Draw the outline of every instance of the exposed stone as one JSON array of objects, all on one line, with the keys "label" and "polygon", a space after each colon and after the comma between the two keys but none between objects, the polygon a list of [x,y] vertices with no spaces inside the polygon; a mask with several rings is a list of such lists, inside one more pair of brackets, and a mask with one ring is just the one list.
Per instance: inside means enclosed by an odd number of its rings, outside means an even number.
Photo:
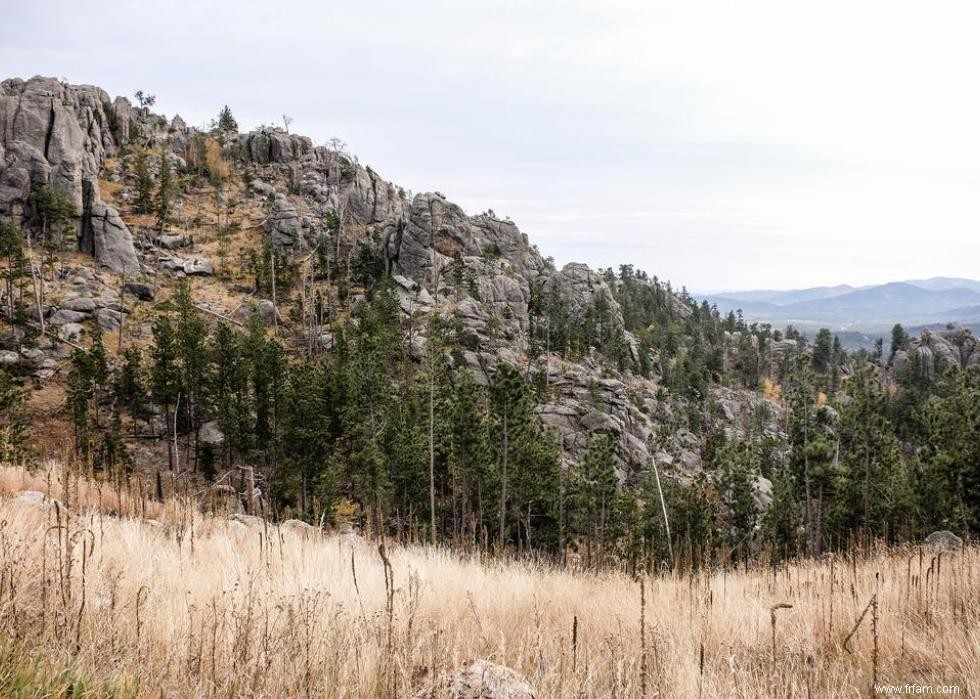
[{"label": "exposed stone", "polygon": [[119,311],[108,308],[101,308],[96,312],[95,317],[97,323],[102,330],[109,332],[117,331],[121,327],[123,314]]},{"label": "exposed stone", "polygon": [[225,439],[225,435],[221,430],[217,421],[210,421],[202,424],[198,432],[198,438],[201,442],[214,445],[219,445],[223,443]]},{"label": "exposed stone", "polygon": [[99,306],[95,299],[88,297],[77,297],[64,300],[60,303],[60,308],[83,313],[90,313],[96,310]]},{"label": "exposed stone", "polygon": [[15,497],[17,501],[47,508],[52,508],[57,505],[64,510],[64,505],[58,500],[50,498],[40,491],[26,490],[18,493]]},{"label": "exposed stone", "polygon": [[214,274],[213,266],[209,259],[205,258],[197,258],[187,259],[174,256],[160,258],[159,263],[162,268],[181,275],[194,276],[210,276]]},{"label": "exposed stone", "polygon": [[249,184],[250,188],[257,193],[264,197],[266,197],[274,195],[276,190],[273,186],[259,179],[253,179]]},{"label": "exposed stone", "polygon": [[753,483],[753,498],[756,509],[760,513],[766,511],[772,503],[772,484],[770,480],[762,476],[757,476]]},{"label": "exposed stone", "polygon": [[151,284],[139,282],[127,282],[124,286],[124,290],[134,296],[138,299],[144,301],[152,301],[155,297],[157,291],[157,287]]},{"label": "exposed stone", "polygon": [[414,699],[433,699],[444,697],[455,699],[534,699],[535,691],[522,676],[510,668],[481,659],[476,659],[452,671],[444,671],[424,682],[422,687],[413,695]]},{"label": "exposed stone", "polygon": [[296,519],[290,519],[281,523],[280,528],[286,531],[292,531],[306,536],[310,536],[317,533],[319,530],[307,523]]},{"label": "exposed stone", "polygon": [[176,234],[161,234],[156,239],[156,244],[163,248],[170,250],[184,247],[188,244],[188,240],[184,235]]},{"label": "exposed stone", "polygon": [[947,551],[961,551],[963,544],[962,539],[951,531],[946,530],[934,531],[926,537],[925,544],[936,550]]},{"label": "exposed stone", "polygon": [[70,341],[78,339],[83,332],[83,326],[77,323],[66,323],[59,328],[58,335],[61,339]]},{"label": "exposed stone", "polygon": [[8,366],[17,364],[20,360],[20,356],[17,352],[9,350],[0,350],[0,365],[6,365]]},{"label": "exposed stone", "polygon": [[69,324],[80,323],[89,318],[89,314],[84,312],[66,309],[59,309],[52,314],[48,320],[49,325],[58,326]]},{"label": "exposed stone", "polygon": [[84,250],[90,244],[92,250],[86,250],[93,254],[97,262],[122,275],[134,276],[139,274],[140,268],[130,232],[116,210],[100,201],[95,201],[87,208],[83,226],[82,246]]}]

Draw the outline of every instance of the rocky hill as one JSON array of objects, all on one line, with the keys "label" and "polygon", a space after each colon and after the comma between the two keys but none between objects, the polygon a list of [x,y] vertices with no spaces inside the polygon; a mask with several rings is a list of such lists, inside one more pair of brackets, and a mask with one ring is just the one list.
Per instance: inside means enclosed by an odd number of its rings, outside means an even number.
[{"label": "rocky hill", "polygon": [[[327,279],[337,315],[344,313],[337,288],[352,281],[351,264],[380,267],[392,278],[406,323],[435,313],[462,323],[462,363],[484,384],[502,361],[541,377],[551,389],[536,409],[544,422],[558,431],[565,461],[578,462],[592,433],[613,435],[620,481],[635,479],[652,461],[677,464],[681,473],[694,474],[701,470],[703,441],[683,426],[689,401],[666,390],[661,381],[667,358],[640,344],[626,327],[615,284],[583,264],[573,263],[556,270],[511,220],[501,220],[491,212],[469,215],[437,191],[410,196],[343,150],[315,145],[311,139],[270,127],[239,134],[235,128],[193,129],[176,116],[169,120],[95,87],[68,85],[48,77],[0,83],[0,216],[33,231],[46,224],[41,191],[53,191],[71,204],[58,268],[43,272],[36,323],[45,325],[49,335],[32,346],[21,345],[22,331],[13,326],[2,336],[4,363],[32,373],[35,381],[35,414],[54,422],[69,341],[83,343],[93,323],[134,343],[148,338],[155,306],[168,297],[178,279],[193,275],[195,300],[210,318],[234,321],[255,304],[289,347],[298,352],[328,350],[332,342],[330,324],[289,318],[288,305],[309,299],[260,298],[238,262],[268,243],[303,272],[315,255],[346,250],[347,279]],[[533,313],[532,306],[547,297],[559,299],[566,317],[580,323],[598,323],[599,332],[622,341],[624,356],[618,367],[603,360],[592,346],[571,361],[547,345],[553,329]],[[720,427],[744,431],[753,416],[765,414],[764,431],[781,440],[780,405],[753,392],[715,385],[712,404]],[[158,154],[142,165],[155,182],[165,167],[184,177],[171,206],[173,214],[163,225],[139,208],[139,152]],[[690,315],[694,304],[670,295],[671,312],[682,318]],[[419,320],[408,338],[417,352],[425,345],[425,323]],[[790,339],[776,349],[777,354],[797,345]],[[635,369],[641,362],[653,368],[643,376]],[[529,352],[534,343],[545,345],[542,352]],[[357,282],[344,291],[357,297]],[[734,350],[738,333],[727,339]]]}]

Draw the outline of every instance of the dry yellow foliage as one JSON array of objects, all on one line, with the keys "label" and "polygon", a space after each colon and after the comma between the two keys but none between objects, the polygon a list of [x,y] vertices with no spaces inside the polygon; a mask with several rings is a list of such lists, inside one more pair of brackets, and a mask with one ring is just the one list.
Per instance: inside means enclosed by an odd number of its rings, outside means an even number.
[{"label": "dry yellow foliage", "polygon": [[764,378],[762,384],[763,390],[763,394],[766,399],[777,401],[781,400],[782,394],[781,386],[777,383],[768,378]]}]

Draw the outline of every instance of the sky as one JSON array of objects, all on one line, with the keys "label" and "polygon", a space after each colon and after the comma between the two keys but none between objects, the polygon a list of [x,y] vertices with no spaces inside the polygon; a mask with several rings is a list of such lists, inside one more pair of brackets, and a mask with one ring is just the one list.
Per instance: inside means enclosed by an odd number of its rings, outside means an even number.
[{"label": "sky", "polygon": [[630,264],[693,290],[803,287],[844,283],[865,284],[938,275],[980,278],[980,94],[975,73],[980,63],[980,3],[968,2],[742,0],[735,2],[518,1],[304,2],[296,1],[7,1],[0,29],[0,78],[42,74],[102,86],[113,96],[142,89],[157,96],[156,110],[202,126],[228,103],[243,130],[291,117],[290,129],[322,143],[339,136],[363,163],[412,192],[439,191],[473,214],[487,209],[512,218],[546,256],[600,267]]}]

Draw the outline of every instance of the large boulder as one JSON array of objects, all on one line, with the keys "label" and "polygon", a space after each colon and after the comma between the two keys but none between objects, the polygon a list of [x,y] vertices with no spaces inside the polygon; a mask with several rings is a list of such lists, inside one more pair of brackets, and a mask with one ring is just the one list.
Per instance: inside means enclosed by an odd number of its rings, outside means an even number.
[{"label": "large boulder", "polygon": [[931,548],[938,551],[951,552],[959,551],[963,548],[963,543],[961,538],[952,532],[947,530],[934,531],[926,537],[925,544]]},{"label": "large boulder", "polygon": [[82,245],[84,250],[87,240],[91,240],[91,252],[97,261],[115,272],[127,276],[139,275],[140,267],[136,254],[131,233],[115,209],[100,201],[94,201],[87,210],[83,223]]}]

